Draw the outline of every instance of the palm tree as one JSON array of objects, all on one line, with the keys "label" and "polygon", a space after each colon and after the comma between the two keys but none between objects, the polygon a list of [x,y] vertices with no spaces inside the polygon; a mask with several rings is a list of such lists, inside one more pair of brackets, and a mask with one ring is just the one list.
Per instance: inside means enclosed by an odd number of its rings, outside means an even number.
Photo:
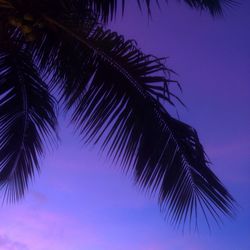
[{"label": "palm tree", "polygon": [[[158,195],[160,206],[170,217],[174,223],[178,224],[194,217],[197,219],[197,212],[202,211],[207,219],[208,213],[218,222],[222,214],[232,215],[234,200],[209,167],[209,163],[195,130],[188,125],[172,117],[164,107],[168,104],[173,105],[173,99],[178,99],[169,89],[169,85],[173,82],[170,78],[171,71],[162,63],[162,59],[150,55],[146,55],[137,48],[135,42],[126,40],[116,33],[104,29],[104,24],[114,17],[118,5],[116,0],[103,1],[91,0],[0,0],[0,186],[6,199],[11,202],[23,197],[30,180],[39,169],[39,158],[44,152],[44,145],[57,142],[57,104],[62,104],[65,110],[69,112],[73,123],[86,143],[99,143],[108,156],[119,162],[125,171],[132,171],[139,186]],[[191,7],[207,10],[213,15],[222,13],[221,0],[184,0]],[[146,7],[150,13],[150,1],[146,0]],[[229,0],[223,2],[230,4]]]}]

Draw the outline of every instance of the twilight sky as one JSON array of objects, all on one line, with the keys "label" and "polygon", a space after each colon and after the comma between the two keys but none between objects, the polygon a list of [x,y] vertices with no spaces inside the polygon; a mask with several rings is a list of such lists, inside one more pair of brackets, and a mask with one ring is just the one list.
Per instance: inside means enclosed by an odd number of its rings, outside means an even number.
[{"label": "twilight sky", "polygon": [[192,233],[175,230],[164,220],[155,199],[147,196],[135,186],[131,177],[123,175],[119,170],[119,166],[114,166],[98,152],[98,148],[82,146],[77,135],[73,135],[72,127],[68,127],[67,123],[62,122],[60,128],[61,142],[58,148],[48,153],[41,163],[42,172],[35,180],[25,198],[19,203],[12,205],[2,205],[0,215],[0,250],[250,250],[250,244],[250,161],[250,14],[250,1],[244,1],[237,7],[226,11],[225,17],[213,19],[206,13],[199,13],[176,1],[168,5],[163,4],[161,10],[154,8],[151,21],[145,13],[140,13],[131,0],[122,19],[118,16],[115,22],[110,25],[112,29],[124,34],[126,38],[134,38],[143,51],[160,57],[168,56],[167,65],[178,73],[175,78],[182,83],[183,94],[179,93],[188,108],[177,106],[180,118],[189,123],[197,129],[206,151],[213,164],[212,168],[227,187],[240,205],[237,217],[233,220],[225,218],[222,228],[214,227],[212,231],[202,230],[198,233]]}]

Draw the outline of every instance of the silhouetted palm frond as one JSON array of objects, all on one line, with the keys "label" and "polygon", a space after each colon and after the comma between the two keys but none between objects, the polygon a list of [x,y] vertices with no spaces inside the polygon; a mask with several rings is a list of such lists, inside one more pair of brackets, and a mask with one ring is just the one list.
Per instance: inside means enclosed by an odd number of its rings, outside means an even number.
[{"label": "silhouetted palm frond", "polygon": [[34,176],[35,170],[39,170],[39,158],[43,153],[43,144],[48,143],[48,137],[53,139],[56,128],[56,117],[54,111],[54,102],[48,91],[46,84],[41,80],[33,64],[31,56],[28,52],[22,49],[18,49],[13,46],[7,49],[0,48],[0,142],[0,188],[5,189],[6,198],[12,201],[22,197],[28,186],[28,181]]},{"label": "silhouetted palm frond", "polygon": [[[118,6],[122,11],[123,12],[126,5],[124,0],[119,1],[117,0],[107,0],[103,1],[95,0],[88,0],[89,4],[94,11],[99,14],[102,19],[106,22],[110,20],[108,19],[113,19],[116,14]],[[209,11],[211,15],[215,16],[216,15],[222,15],[223,13],[223,8],[225,7],[229,7],[233,6],[236,2],[235,0],[183,0],[182,2],[186,3],[187,4],[191,7],[195,9],[207,11]],[[145,5],[148,12],[150,14],[151,10],[152,3],[162,6],[162,3],[167,3],[167,0],[136,0],[141,10]],[[77,1],[81,1],[83,0],[79,0]]]},{"label": "silhouetted palm frond", "polygon": [[188,4],[191,7],[197,9],[204,10],[208,10],[213,16],[218,15],[222,15],[223,13],[223,8],[227,7],[231,7],[236,4],[236,1],[234,0],[184,0],[184,2]]},{"label": "silhouetted palm frond", "polygon": [[[234,200],[210,169],[205,153],[195,130],[188,125],[172,117],[167,111],[163,103],[173,105],[172,99],[178,98],[169,89],[171,71],[163,63],[161,59],[142,53],[133,41],[127,41],[117,33],[102,29],[100,19],[106,21],[115,14],[117,1],[82,1],[36,0],[0,1],[0,140],[0,184],[10,199],[14,200],[22,196],[28,184],[28,180],[34,175],[34,170],[39,169],[38,156],[42,154],[44,141],[52,137],[56,129],[56,120],[53,100],[47,86],[56,87],[60,98],[72,115],[72,121],[87,143],[99,143],[104,151],[115,161],[121,163],[125,171],[133,172],[136,182],[145,189],[158,195],[161,208],[178,224],[194,217],[201,211],[206,217],[209,213],[217,222],[222,214],[232,215]],[[204,4],[213,3],[217,6],[221,6],[221,1],[187,1],[192,7],[213,9],[215,14],[219,9]],[[42,82],[43,76],[49,76],[50,82]],[[150,0],[145,0],[146,6],[150,9]]]},{"label": "silhouetted palm frond", "polygon": [[[196,215],[198,210],[204,211],[205,215],[209,212],[218,221],[220,217],[220,212],[231,215],[233,200],[231,196],[209,168],[203,148],[199,141],[196,131],[188,125],[171,117],[157,99],[161,98],[171,103],[171,93],[168,89],[169,81],[167,77],[169,72],[159,59],[145,55],[139,51],[131,41],[126,41],[116,33],[105,31],[99,28],[86,39],[92,47],[79,43],[72,52],[75,57],[78,50],[77,61],[81,61],[81,65],[89,65],[82,70],[86,85],[75,85],[75,89],[68,88],[68,84],[64,90],[63,96],[68,108],[73,108],[72,122],[75,122],[86,142],[101,142],[103,150],[111,157],[122,164],[126,171],[132,171],[138,184],[144,188],[159,194],[159,201],[163,209],[167,210],[174,222],[178,223]],[[60,61],[55,65],[60,65]]]}]

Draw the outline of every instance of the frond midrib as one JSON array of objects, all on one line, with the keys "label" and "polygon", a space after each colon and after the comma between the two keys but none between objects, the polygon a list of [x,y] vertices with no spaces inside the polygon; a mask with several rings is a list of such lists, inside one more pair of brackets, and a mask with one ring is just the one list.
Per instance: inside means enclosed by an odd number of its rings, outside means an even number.
[{"label": "frond midrib", "polygon": [[29,117],[28,110],[28,106],[27,93],[25,85],[19,75],[18,69],[16,69],[18,78],[21,80],[22,84],[21,89],[22,103],[23,103],[22,107],[23,111],[20,113],[23,113],[24,117],[24,122],[22,134],[20,144],[18,153],[15,160],[14,165],[8,178],[11,179],[15,173],[16,168],[18,164],[18,162],[25,147],[24,143],[27,130],[28,126],[28,121]]}]

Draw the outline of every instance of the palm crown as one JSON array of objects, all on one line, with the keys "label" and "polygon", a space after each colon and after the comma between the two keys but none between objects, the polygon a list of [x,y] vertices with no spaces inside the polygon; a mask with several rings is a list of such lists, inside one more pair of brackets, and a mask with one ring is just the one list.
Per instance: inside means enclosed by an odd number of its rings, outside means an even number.
[{"label": "palm crown", "polygon": [[[44,152],[44,144],[57,141],[57,119],[56,108],[58,99],[71,114],[71,120],[87,143],[100,143],[106,153],[121,164],[126,171],[133,171],[137,183],[145,189],[158,194],[160,205],[171,217],[177,223],[196,216],[198,210],[211,214],[217,222],[222,214],[232,215],[233,199],[210,169],[205,153],[195,130],[188,125],[172,117],[162,104],[162,100],[173,106],[172,100],[177,98],[169,89],[171,71],[163,64],[161,59],[143,53],[138,49],[133,41],[126,41],[122,36],[103,28],[103,24],[113,17],[117,8],[117,1],[113,0],[100,1],[76,0],[0,0],[0,176],[0,185],[8,201],[14,201],[23,196],[29,181],[39,169],[39,158]],[[192,7],[209,10],[213,15],[222,13],[220,0],[185,0]],[[146,6],[150,12],[150,1],[146,0]],[[231,1],[223,1],[230,5]]]}]

